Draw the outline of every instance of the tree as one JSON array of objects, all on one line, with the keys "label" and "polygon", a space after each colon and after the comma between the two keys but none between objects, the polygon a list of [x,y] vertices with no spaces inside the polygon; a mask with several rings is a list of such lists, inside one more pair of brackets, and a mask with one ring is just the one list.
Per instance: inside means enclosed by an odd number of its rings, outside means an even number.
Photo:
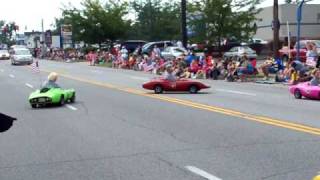
[{"label": "tree", "polygon": [[1,30],[0,43],[9,44],[7,45],[12,45],[14,42],[13,35],[17,32],[15,31],[19,30],[19,26],[14,22],[7,23],[5,22],[6,21],[0,20],[0,28]]},{"label": "tree", "polygon": [[279,56],[279,32],[280,24],[278,16],[278,0],[274,0],[273,11],[273,52],[274,58],[278,58]]},{"label": "tree", "polygon": [[[196,33],[197,40],[208,41],[219,46],[220,47],[223,38],[229,38],[235,39],[239,41],[246,41],[252,37],[256,33],[257,27],[254,22],[258,20],[255,15],[261,11],[255,7],[261,2],[258,0],[199,0],[191,5],[191,7],[189,6],[191,17],[189,16],[190,26]],[[193,14],[197,14],[196,18],[191,16],[196,16]]]},{"label": "tree", "polygon": [[69,8],[65,7],[62,11],[63,11],[62,19],[56,19],[56,26],[63,24],[68,24],[72,25],[73,39],[76,41],[84,41],[88,43],[101,45],[101,43],[108,41],[115,41],[116,39],[123,38],[126,34],[126,32],[130,25],[130,21],[124,20],[123,18],[127,13],[127,4],[118,1],[112,0],[107,1],[104,5],[98,0],[85,0],[81,3],[84,8],[78,9],[73,7]]},{"label": "tree", "polygon": [[139,38],[151,41],[162,40],[172,40],[181,39],[180,32],[180,4],[176,2],[166,2],[164,3],[160,1],[153,1],[150,0],[142,2],[133,1],[130,6],[137,15],[136,20],[133,25],[130,33],[130,37],[135,39]]}]

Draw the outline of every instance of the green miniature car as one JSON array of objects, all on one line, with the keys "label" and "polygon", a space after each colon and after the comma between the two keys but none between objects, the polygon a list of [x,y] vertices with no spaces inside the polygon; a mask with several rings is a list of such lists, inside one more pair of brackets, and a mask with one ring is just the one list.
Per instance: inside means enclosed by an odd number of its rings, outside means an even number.
[{"label": "green miniature car", "polygon": [[67,102],[71,102],[71,103],[75,102],[76,95],[74,89],[66,89],[66,90],[59,88],[43,88],[41,89],[36,91],[30,94],[29,99],[30,104],[32,108],[36,108],[42,106],[54,104],[52,105],[63,105]]}]

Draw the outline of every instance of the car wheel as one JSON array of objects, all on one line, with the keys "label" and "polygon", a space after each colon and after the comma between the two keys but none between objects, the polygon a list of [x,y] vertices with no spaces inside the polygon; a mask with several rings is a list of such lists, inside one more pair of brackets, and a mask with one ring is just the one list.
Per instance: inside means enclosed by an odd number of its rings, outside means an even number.
[{"label": "car wheel", "polygon": [[37,108],[37,104],[31,104],[32,109],[33,108]]},{"label": "car wheel", "polygon": [[163,89],[161,85],[156,85],[154,88],[154,90],[155,94],[159,94],[163,93]]},{"label": "car wheel", "polygon": [[74,103],[76,99],[76,96],[74,92],[70,100],[71,103]]},{"label": "car wheel", "polygon": [[294,92],[294,97],[297,99],[301,99],[302,98],[302,94],[301,94],[300,90],[296,89]]},{"label": "car wheel", "polygon": [[61,106],[65,104],[65,101],[64,96],[61,96],[59,104],[61,105]]},{"label": "car wheel", "polygon": [[198,91],[198,87],[195,85],[191,85],[189,88],[189,92],[192,94],[196,94]]}]

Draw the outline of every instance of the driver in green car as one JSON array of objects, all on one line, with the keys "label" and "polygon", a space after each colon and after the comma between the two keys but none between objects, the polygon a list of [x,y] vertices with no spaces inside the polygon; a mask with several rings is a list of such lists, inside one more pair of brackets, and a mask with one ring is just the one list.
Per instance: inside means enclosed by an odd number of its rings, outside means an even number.
[{"label": "driver in green car", "polygon": [[42,88],[60,88],[60,87],[56,82],[58,78],[58,74],[54,72],[51,72],[48,76],[48,80],[43,83]]}]

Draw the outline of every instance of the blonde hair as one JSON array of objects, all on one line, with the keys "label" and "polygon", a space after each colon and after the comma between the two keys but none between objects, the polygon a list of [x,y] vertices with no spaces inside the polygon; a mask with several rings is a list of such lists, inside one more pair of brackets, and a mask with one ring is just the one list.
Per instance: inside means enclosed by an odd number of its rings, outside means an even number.
[{"label": "blonde hair", "polygon": [[54,72],[51,72],[48,76],[48,80],[52,81],[56,81],[58,77],[58,74]]}]

